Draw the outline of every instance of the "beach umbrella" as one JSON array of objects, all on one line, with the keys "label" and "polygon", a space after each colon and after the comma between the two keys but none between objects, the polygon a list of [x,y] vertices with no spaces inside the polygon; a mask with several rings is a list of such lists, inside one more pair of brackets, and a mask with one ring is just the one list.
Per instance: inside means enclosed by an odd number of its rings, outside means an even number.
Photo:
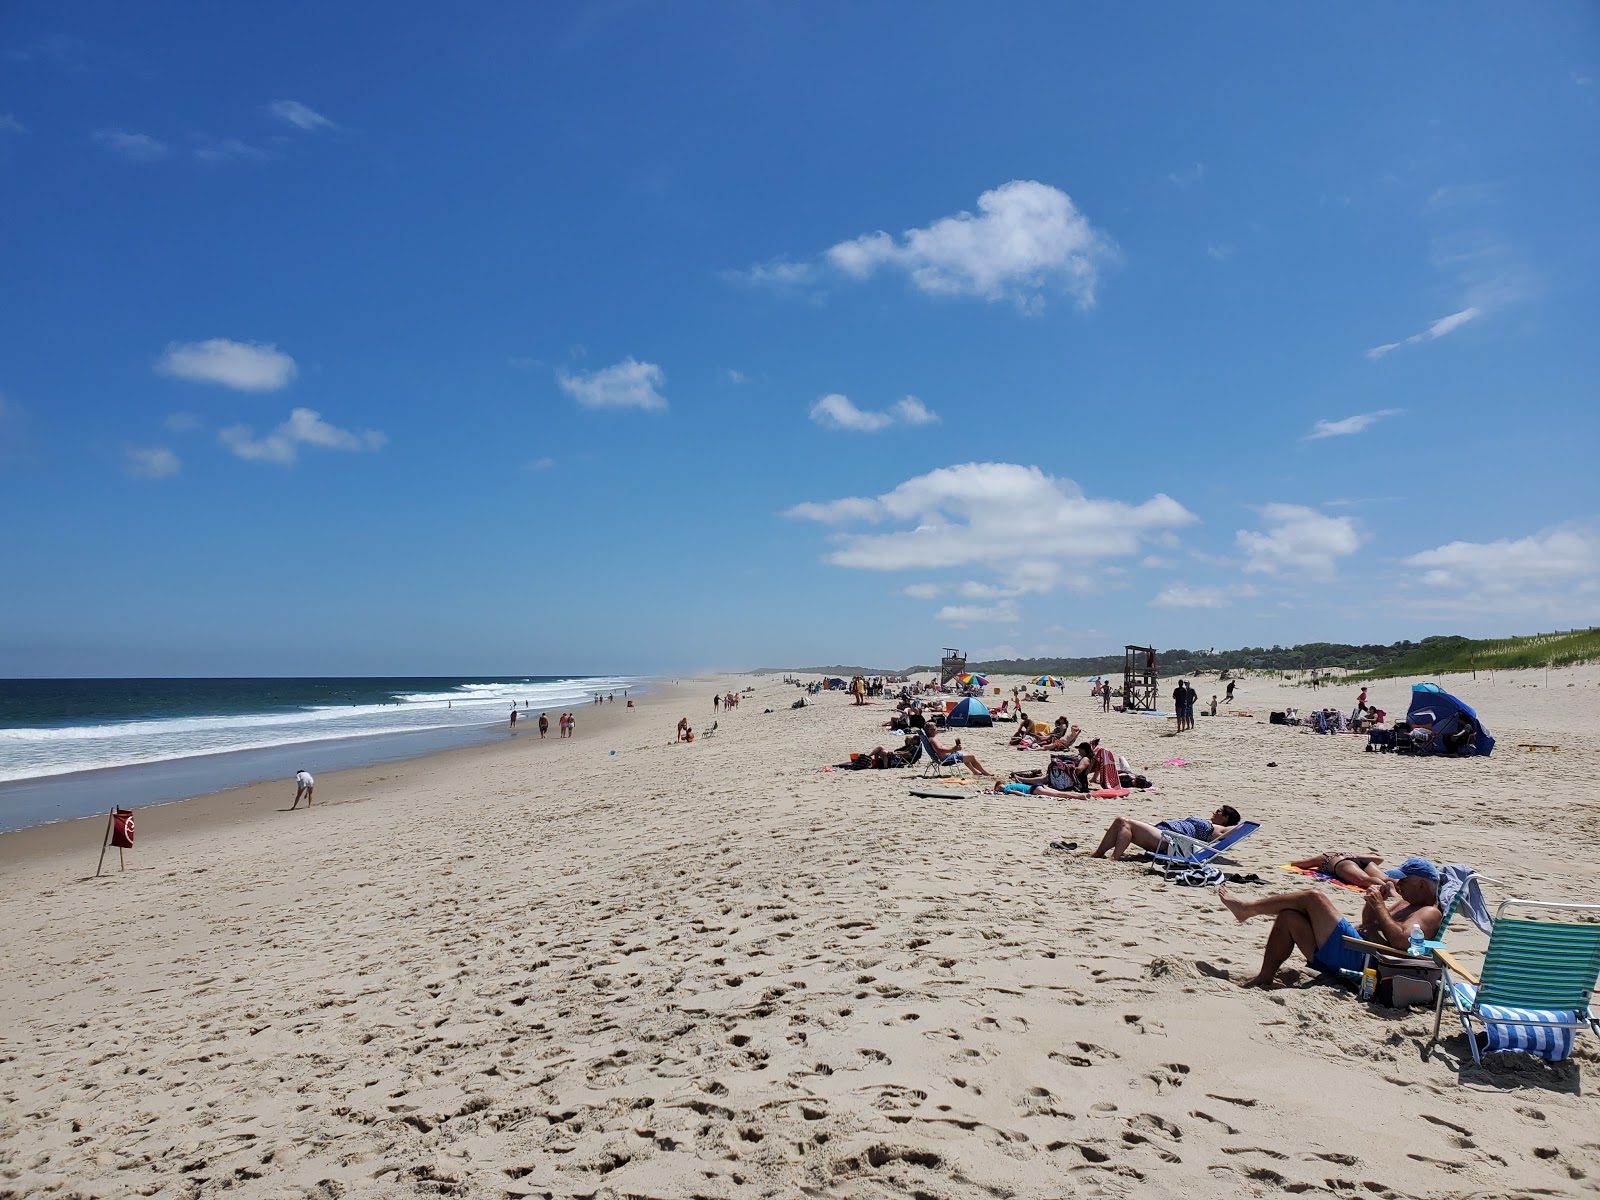
[{"label": "beach umbrella", "polygon": [[958,676],[958,681],[964,686],[974,686],[985,687],[989,685],[989,680],[986,676],[970,673],[964,673]]},{"label": "beach umbrella", "polygon": [[1063,686],[1063,680],[1059,677],[1051,675],[1042,675],[1032,680],[1034,685],[1048,687],[1058,687]]}]

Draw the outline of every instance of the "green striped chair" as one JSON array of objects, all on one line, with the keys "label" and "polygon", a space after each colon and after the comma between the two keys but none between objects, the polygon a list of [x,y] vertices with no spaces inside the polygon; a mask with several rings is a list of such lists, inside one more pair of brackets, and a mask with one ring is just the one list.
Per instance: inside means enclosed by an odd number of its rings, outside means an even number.
[{"label": "green striped chair", "polygon": [[1446,998],[1451,1002],[1466,1034],[1475,1064],[1482,1062],[1473,1020],[1485,1026],[1489,1051],[1522,1050],[1556,1061],[1570,1056],[1574,1032],[1588,1028],[1600,1038],[1600,1010],[1596,1010],[1594,993],[1600,985],[1600,904],[1558,904],[1512,899],[1500,903],[1480,976],[1468,971],[1444,948],[1433,953],[1444,969],[1433,1034],[1422,1055],[1425,1059],[1437,1043]]}]

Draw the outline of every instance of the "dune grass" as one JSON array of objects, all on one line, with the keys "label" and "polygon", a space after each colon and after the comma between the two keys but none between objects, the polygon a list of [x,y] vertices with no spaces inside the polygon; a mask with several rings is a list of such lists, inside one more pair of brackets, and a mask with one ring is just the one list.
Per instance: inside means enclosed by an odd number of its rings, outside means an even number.
[{"label": "dune grass", "polygon": [[1405,676],[1423,676],[1493,669],[1557,667],[1600,660],[1600,629],[1587,629],[1519,637],[1479,640],[1453,636],[1427,638],[1414,650],[1394,660],[1348,678],[1358,681]]}]

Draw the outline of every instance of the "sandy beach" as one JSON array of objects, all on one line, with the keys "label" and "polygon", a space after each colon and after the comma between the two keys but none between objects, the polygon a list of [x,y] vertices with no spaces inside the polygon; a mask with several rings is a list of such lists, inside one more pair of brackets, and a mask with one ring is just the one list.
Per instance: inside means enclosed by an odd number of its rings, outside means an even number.
[{"label": "sandy beach", "polygon": [[[318,777],[315,809],[289,813],[290,780],[142,811],[128,871],[90,880],[103,821],[71,822],[0,836],[0,1197],[846,1197],[1269,1196],[1285,1192],[1418,1198],[1592,1195],[1600,1185],[1600,1041],[1586,1036],[1563,1065],[1501,1055],[1474,1069],[1458,1034],[1422,1062],[1432,1012],[1372,1008],[1298,970],[1271,993],[1238,988],[1259,966],[1266,922],[1235,923],[1211,889],[1172,887],[1136,865],[1087,857],[1112,816],[1202,816],[1224,801],[1263,825],[1230,858],[1269,881],[1246,895],[1321,886],[1353,918],[1361,897],[1278,870],[1278,864],[1332,847],[1471,864],[1495,879],[1488,896],[1600,902],[1600,867],[1585,851],[1595,826],[1600,667],[1438,679],[1477,710],[1500,743],[1490,760],[1448,761],[1362,753],[1364,740],[1269,725],[1271,709],[1352,704],[1355,689],[1246,678],[1232,706],[1253,715],[1208,717],[1178,737],[1163,718],[1099,713],[1079,680],[1031,714],[1068,714],[1154,779],[1160,790],[1113,801],[997,796],[968,781],[959,799],[911,798],[922,771],[851,772],[824,768],[884,741],[889,701],[858,708],[838,692],[791,711],[797,691],[769,674],[657,684],[635,707],[579,708],[576,739],[540,741],[532,727],[493,746]],[[1045,757],[1009,750],[1002,725],[961,735],[992,771],[1039,765]],[[755,690],[692,745],[672,741],[678,716],[709,730],[713,693]],[[1485,938],[1462,921],[1450,943],[1468,965],[1480,962]],[[1374,684],[1373,702],[1403,715],[1411,681]]]}]

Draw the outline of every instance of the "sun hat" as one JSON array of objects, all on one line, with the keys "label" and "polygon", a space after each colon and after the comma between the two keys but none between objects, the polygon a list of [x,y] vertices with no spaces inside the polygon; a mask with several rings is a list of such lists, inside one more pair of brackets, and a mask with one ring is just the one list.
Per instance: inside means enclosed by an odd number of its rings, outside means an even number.
[{"label": "sun hat", "polygon": [[1406,877],[1421,877],[1437,883],[1440,877],[1437,869],[1430,860],[1420,857],[1409,857],[1398,867],[1384,872],[1389,878],[1397,880]]}]

